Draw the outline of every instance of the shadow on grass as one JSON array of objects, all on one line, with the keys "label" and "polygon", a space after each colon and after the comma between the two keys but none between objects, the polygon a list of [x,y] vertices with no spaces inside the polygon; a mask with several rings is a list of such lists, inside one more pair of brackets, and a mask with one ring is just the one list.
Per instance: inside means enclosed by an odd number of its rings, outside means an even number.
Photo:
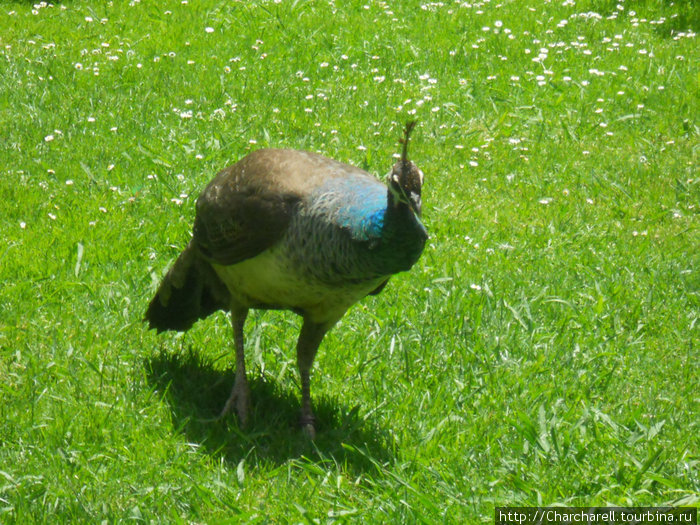
[{"label": "shadow on grass", "polygon": [[193,349],[173,354],[162,349],[157,355],[146,361],[147,378],[152,387],[163,394],[170,407],[175,431],[183,433],[189,441],[199,444],[209,453],[234,464],[245,458],[248,464],[271,462],[280,465],[290,459],[302,459],[325,463],[332,462],[358,473],[375,468],[375,462],[383,463],[394,459],[392,440],[389,434],[357,416],[359,411],[333,399],[314,398],[317,438],[312,442],[304,436],[299,425],[300,404],[296,393],[282,390],[276,384],[261,377],[249,377],[251,392],[250,420],[246,429],[240,429],[235,415],[231,414],[220,420],[215,420],[229,395],[234,382],[234,370],[218,370],[208,363]]}]

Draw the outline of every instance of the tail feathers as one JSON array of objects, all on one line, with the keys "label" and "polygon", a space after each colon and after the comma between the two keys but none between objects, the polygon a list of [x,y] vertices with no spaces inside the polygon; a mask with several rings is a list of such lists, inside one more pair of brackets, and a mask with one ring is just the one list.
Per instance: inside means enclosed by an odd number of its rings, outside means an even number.
[{"label": "tail feathers", "polygon": [[201,257],[196,247],[191,243],[178,258],[161,283],[146,312],[144,320],[148,322],[151,329],[155,329],[159,332],[168,330],[186,331],[198,320],[206,317],[220,309],[228,309],[230,302],[229,292],[209,263]]}]

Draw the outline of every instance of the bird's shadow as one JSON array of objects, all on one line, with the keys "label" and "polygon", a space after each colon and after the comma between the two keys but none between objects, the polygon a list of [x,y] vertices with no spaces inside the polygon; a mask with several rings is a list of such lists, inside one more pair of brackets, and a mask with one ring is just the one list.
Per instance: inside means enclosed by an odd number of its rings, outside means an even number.
[{"label": "bird's shadow", "polygon": [[182,433],[189,442],[197,443],[203,450],[232,464],[236,464],[245,458],[247,463],[262,462],[280,465],[291,459],[300,459],[323,463],[332,462],[358,474],[376,468],[377,464],[391,461],[394,457],[395,444],[389,433],[360,416],[357,407],[348,407],[337,400],[322,397],[313,399],[317,434],[313,442],[302,433],[299,423],[300,404],[296,392],[284,390],[273,381],[260,377],[249,377],[251,394],[249,422],[245,428],[239,428],[236,416],[232,414],[220,419],[216,419],[231,390],[235,375],[234,370],[219,370],[192,349],[174,353],[162,349],[145,363],[147,380],[155,392],[163,397],[170,409],[174,431]]}]

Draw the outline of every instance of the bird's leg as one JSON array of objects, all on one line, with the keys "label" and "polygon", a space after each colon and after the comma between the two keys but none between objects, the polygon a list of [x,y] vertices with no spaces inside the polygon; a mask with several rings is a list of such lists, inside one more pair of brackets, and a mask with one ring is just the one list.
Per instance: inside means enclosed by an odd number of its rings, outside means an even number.
[{"label": "bird's leg", "polygon": [[229,413],[235,406],[241,426],[245,426],[248,418],[249,404],[249,387],[246,373],[244,347],[244,338],[243,329],[247,313],[247,309],[238,310],[233,308],[231,310],[231,317],[236,355],[236,373],[234,385],[230,395],[221,413],[220,418]]},{"label": "bird's leg", "polygon": [[297,359],[301,382],[302,399],[301,404],[301,423],[303,431],[312,439],[315,437],[315,428],[314,424],[315,420],[312,409],[310,391],[310,371],[318,348],[325,334],[332,325],[327,323],[315,323],[308,320],[304,319],[297,345]]}]

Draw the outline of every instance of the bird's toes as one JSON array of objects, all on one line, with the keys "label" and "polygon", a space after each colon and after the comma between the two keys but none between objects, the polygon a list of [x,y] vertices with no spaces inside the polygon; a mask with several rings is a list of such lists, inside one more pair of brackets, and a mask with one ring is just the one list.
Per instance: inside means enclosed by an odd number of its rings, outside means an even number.
[{"label": "bird's toes", "polygon": [[302,432],[305,436],[311,440],[314,440],[316,436],[315,423],[315,418],[311,415],[302,415],[300,423],[301,423]]},{"label": "bird's toes", "polygon": [[231,412],[235,402],[235,399],[233,395],[231,395],[225,404],[220,413],[217,419],[222,419]]},{"label": "bird's toes", "polygon": [[240,396],[236,406],[239,423],[241,427],[246,427],[248,423],[249,415],[249,407],[248,400],[247,396]]},{"label": "bird's toes", "polygon": [[306,424],[302,427],[302,431],[306,438],[307,438],[311,440],[315,440],[316,434],[315,428],[313,424]]},{"label": "bird's toes", "polygon": [[239,421],[240,426],[243,427],[247,425],[249,412],[249,392],[248,385],[237,381],[233,388],[231,393],[226,403],[223,408],[219,417],[221,419],[229,413],[235,408]]}]

